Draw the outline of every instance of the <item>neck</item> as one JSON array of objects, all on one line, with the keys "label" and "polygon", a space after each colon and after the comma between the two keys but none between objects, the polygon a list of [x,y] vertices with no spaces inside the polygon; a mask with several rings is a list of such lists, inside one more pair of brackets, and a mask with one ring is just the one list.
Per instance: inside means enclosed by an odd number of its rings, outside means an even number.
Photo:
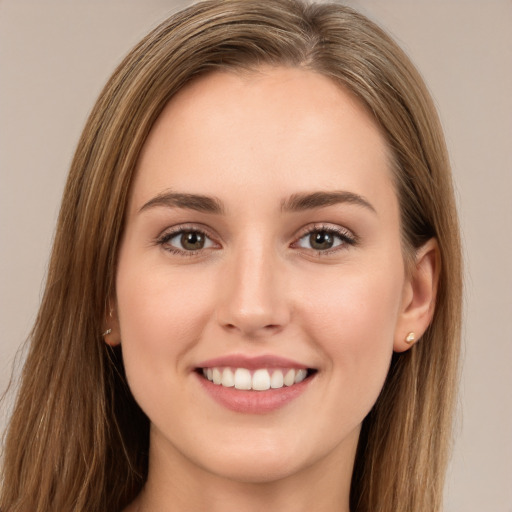
[{"label": "neck", "polygon": [[160,439],[151,436],[150,463],[147,483],[139,496],[125,512],[175,512],[188,511],[233,512],[241,510],[245,512],[280,512],[284,510],[326,512],[349,512],[349,499],[350,485],[359,431],[342,446],[336,447],[329,453],[298,471],[288,474],[284,471],[280,478],[267,478],[263,475],[248,481],[241,481],[214,473],[195,464],[178,451],[168,447],[164,450]]}]

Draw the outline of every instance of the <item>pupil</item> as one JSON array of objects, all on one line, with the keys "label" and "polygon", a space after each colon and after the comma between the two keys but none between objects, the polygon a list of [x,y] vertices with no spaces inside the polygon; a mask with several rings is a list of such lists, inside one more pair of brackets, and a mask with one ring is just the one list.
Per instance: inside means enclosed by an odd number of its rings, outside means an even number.
[{"label": "pupil", "polygon": [[204,245],[204,237],[201,233],[195,232],[184,232],[181,237],[181,243],[184,248],[188,250],[195,250],[202,249]]},{"label": "pupil", "polygon": [[312,248],[318,250],[324,250],[332,248],[334,242],[333,238],[331,234],[325,231],[321,231],[310,234],[310,243]]}]

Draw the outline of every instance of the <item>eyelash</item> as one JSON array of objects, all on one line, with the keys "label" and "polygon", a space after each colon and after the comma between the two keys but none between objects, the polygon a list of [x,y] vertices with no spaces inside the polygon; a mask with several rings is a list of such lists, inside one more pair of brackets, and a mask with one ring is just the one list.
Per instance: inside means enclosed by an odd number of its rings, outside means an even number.
[{"label": "eyelash", "polygon": [[171,240],[177,236],[186,233],[195,233],[201,235],[212,242],[213,238],[205,229],[195,226],[185,226],[181,225],[166,232],[156,239],[156,244],[162,246],[167,251],[173,254],[188,257],[195,256],[206,249],[202,248],[197,250],[190,250],[180,249],[170,245],[166,245]]},{"label": "eyelash", "polygon": [[[306,237],[316,232],[333,235],[339,239],[340,243],[331,248],[324,250],[306,249],[313,251],[316,256],[324,256],[345,249],[347,245],[352,246],[356,245],[358,241],[357,237],[348,230],[330,225],[316,224],[303,231],[297,239],[289,247],[297,247],[297,244]],[[171,240],[181,234],[188,233],[195,233],[203,236],[214,244],[213,238],[205,229],[195,226],[177,226],[177,227],[163,234],[155,240],[156,245],[160,245],[167,251],[174,254],[186,257],[192,257],[197,255],[208,248],[203,248],[196,250],[190,250],[180,249],[170,245],[166,245]]]},{"label": "eyelash", "polygon": [[355,246],[358,242],[357,237],[347,229],[336,226],[321,224],[316,224],[303,231],[302,233],[292,245],[292,247],[297,245],[300,241],[314,233],[325,233],[337,237],[340,241],[340,243],[331,248],[324,250],[318,250],[312,249],[317,256],[324,256],[346,249],[346,246]]}]

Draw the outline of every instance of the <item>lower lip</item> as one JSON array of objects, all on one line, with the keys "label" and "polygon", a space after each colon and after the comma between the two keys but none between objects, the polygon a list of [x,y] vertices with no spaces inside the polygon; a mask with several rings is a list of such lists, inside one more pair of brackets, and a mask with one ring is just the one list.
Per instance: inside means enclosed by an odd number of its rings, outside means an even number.
[{"label": "lower lip", "polygon": [[246,390],[238,390],[233,387],[225,387],[221,385],[214,384],[199,374],[196,374],[203,388],[215,401],[228,409],[238,413],[261,414],[268,413],[279,409],[285,406],[304,393],[312,380],[314,376],[310,376],[301,382],[288,387],[285,386],[277,389],[271,389],[263,391]]}]

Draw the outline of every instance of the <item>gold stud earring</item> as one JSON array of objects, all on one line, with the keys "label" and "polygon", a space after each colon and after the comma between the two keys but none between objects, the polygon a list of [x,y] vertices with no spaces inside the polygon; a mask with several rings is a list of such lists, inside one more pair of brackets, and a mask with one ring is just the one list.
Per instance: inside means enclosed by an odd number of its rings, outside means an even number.
[{"label": "gold stud earring", "polygon": [[416,340],[416,336],[414,332],[409,332],[406,337],[405,340],[407,344],[411,344]]}]

